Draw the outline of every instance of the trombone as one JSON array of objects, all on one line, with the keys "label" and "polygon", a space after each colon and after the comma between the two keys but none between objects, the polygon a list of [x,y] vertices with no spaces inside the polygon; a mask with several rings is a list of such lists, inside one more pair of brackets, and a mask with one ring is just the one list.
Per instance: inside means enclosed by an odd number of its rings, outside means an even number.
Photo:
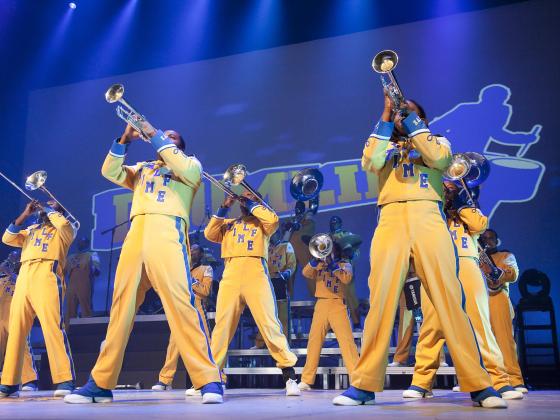
[{"label": "trombone", "polygon": [[309,243],[309,250],[312,256],[316,258],[321,260],[325,260],[332,253],[334,244],[331,235],[326,233],[319,233],[312,237]]},{"label": "trombone", "polygon": [[116,111],[117,116],[129,124],[139,133],[142,140],[149,142],[150,136],[148,134],[146,129],[151,129],[155,131],[154,127],[148,122],[146,118],[124,99],[124,86],[121,84],[114,84],[105,92],[105,98],[108,103],[113,103],[118,102],[123,105],[117,105]]},{"label": "trombone", "polygon": [[[76,231],[80,228],[80,223],[74,215],[67,209],[64,206],[60,201],[56,199],[54,195],[44,186],[47,179],[47,171],[41,170],[30,175],[26,178],[25,185],[26,190],[33,191],[38,189],[42,191],[46,194],[53,200],[60,205],[63,210],[67,213],[67,217]],[[6,175],[0,172],[0,176],[1,176],[31,201],[35,200],[15,183],[9,179]]]},{"label": "trombone", "polygon": [[405,117],[408,114],[406,101],[396,78],[394,71],[398,63],[398,56],[396,52],[392,50],[384,50],[376,54],[372,62],[372,67],[374,71],[380,74],[381,81],[383,86],[390,98],[393,105],[393,112],[398,112]]}]

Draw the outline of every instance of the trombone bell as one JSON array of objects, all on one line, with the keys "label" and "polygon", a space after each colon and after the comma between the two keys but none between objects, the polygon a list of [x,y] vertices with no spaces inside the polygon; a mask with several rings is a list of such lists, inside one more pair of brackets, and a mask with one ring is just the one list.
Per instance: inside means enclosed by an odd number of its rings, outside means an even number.
[{"label": "trombone bell", "polygon": [[223,180],[234,185],[240,185],[244,180],[246,176],[247,172],[245,165],[241,164],[235,164],[228,167],[223,176]]},{"label": "trombone bell", "polygon": [[121,84],[114,84],[107,90],[105,94],[105,98],[108,103],[114,103],[118,101],[123,97],[124,93],[124,86]]},{"label": "trombone bell", "polygon": [[313,236],[309,243],[309,250],[312,256],[318,259],[324,259],[329,256],[332,252],[333,248],[333,241],[330,235],[325,233],[321,233]]},{"label": "trombone bell", "polygon": [[46,183],[47,177],[47,172],[43,170],[41,170],[29,175],[26,179],[25,184],[25,188],[30,191],[32,191],[36,190],[40,188]]}]

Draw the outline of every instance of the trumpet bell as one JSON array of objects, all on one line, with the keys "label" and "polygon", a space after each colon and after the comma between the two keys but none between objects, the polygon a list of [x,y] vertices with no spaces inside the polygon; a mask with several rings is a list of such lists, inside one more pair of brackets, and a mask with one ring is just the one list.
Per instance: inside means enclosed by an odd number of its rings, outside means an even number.
[{"label": "trumpet bell", "polygon": [[26,179],[25,184],[25,188],[30,191],[32,191],[36,190],[40,188],[46,183],[47,177],[47,172],[43,170],[41,170],[29,175]]},{"label": "trumpet bell", "polygon": [[322,174],[318,169],[308,168],[299,172],[292,178],[290,186],[290,193],[295,200],[302,201],[306,201],[314,199],[318,196],[323,186],[324,179]]},{"label": "trumpet bell", "polygon": [[309,250],[312,256],[319,259],[324,259],[332,253],[333,247],[333,241],[330,235],[324,233],[320,233],[313,236],[309,242]]},{"label": "trumpet bell", "polygon": [[392,50],[384,50],[376,54],[372,62],[372,67],[375,72],[380,73],[387,73],[393,71],[396,67],[398,63],[398,56],[396,52]]},{"label": "trumpet bell", "polygon": [[223,176],[224,181],[233,185],[237,185],[241,184],[244,180],[247,174],[246,166],[242,164],[235,164],[228,167]]},{"label": "trumpet bell", "polygon": [[123,97],[124,93],[124,86],[121,84],[114,84],[107,90],[105,94],[105,98],[108,103],[113,103],[118,101]]}]

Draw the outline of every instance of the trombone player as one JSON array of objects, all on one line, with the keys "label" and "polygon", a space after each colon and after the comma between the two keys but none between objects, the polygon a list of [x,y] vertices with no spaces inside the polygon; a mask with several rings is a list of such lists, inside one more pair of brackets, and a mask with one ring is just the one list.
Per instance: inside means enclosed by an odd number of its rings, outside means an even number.
[{"label": "trombone player", "polygon": [[[218,211],[211,219],[204,232],[205,236],[209,241],[221,244],[221,256],[225,262],[225,267],[217,296],[215,325],[212,335],[212,352],[218,365],[223,368],[229,344],[234,335],[241,315],[247,304],[266,345],[281,370],[286,387],[286,396],[299,396],[300,391],[297,385],[294,367],[298,358],[290,349],[279,320],[274,289],[270,279],[267,262],[270,237],[277,230],[279,222],[277,214],[270,208],[261,204],[262,198],[247,190],[239,197],[227,196]],[[241,218],[225,218],[236,198],[240,201]]]},{"label": "trombone player", "polygon": [[[195,296],[192,287],[187,239],[189,216],[193,198],[200,184],[202,168],[198,159],[184,155],[185,144],[180,134],[174,131],[157,131],[130,106],[130,116],[123,118],[129,123],[122,136],[113,143],[102,167],[103,176],[118,185],[133,191],[131,214],[131,226],[124,242],[116,272],[112,304],[105,344],[91,373],[89,381],[81,388],[65,398],[66,403],[82,403],[111,402],[113,398],[111,389],[115,387],[122,365],[125,349],[134,321],[143,270],[162,301],[170,329],[191,379],[196,387],[201,389],[203,403],[223,403],[223,392],[219,370],[212,357],[208,339],[203,327],[202,317],[194,305]],[[151,144],[157,153],[157,159],[149,162],[140,162],[130,166],[123,164],[129,144],[140,137]],[[112,100],[113,96],[122,97],[123,89],[115,94],[113,86],[105,96]]]},{"label": "trombone player", "polygon": [[[22,248],[21,259],[21,266],[12,300],[10,312],[8,340],[0,388],[0,399],[17,395],[22,377],[22,369],[26,347],[26,341],[32,327],[35,316],[39,319],[45,340],[53,383],[57,386],[53,396],[60,397],[70,394],[74,388],[75,373],[69,343],[64,329],[63,312],[63,304],[65,289],[63,274],[69,248],[75,237],[74,227],[65,216],[60,204],[52,199],[44,206],[34,199],[26,205],[25,209],[6,230],[2,238],[2,242],[13,247]],[[38,212],[38,222],[24,229],[23,225],[31,215]]]}]

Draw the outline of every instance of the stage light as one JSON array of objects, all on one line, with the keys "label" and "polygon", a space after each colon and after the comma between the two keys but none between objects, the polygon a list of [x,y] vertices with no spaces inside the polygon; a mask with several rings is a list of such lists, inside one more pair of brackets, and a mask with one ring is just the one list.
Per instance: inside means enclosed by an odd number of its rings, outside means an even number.
[{"label": "stage light", "polygon": [[76,3],[72,2],[71,1],[68,5],[70,9],[76,9],[77,6]]}]

